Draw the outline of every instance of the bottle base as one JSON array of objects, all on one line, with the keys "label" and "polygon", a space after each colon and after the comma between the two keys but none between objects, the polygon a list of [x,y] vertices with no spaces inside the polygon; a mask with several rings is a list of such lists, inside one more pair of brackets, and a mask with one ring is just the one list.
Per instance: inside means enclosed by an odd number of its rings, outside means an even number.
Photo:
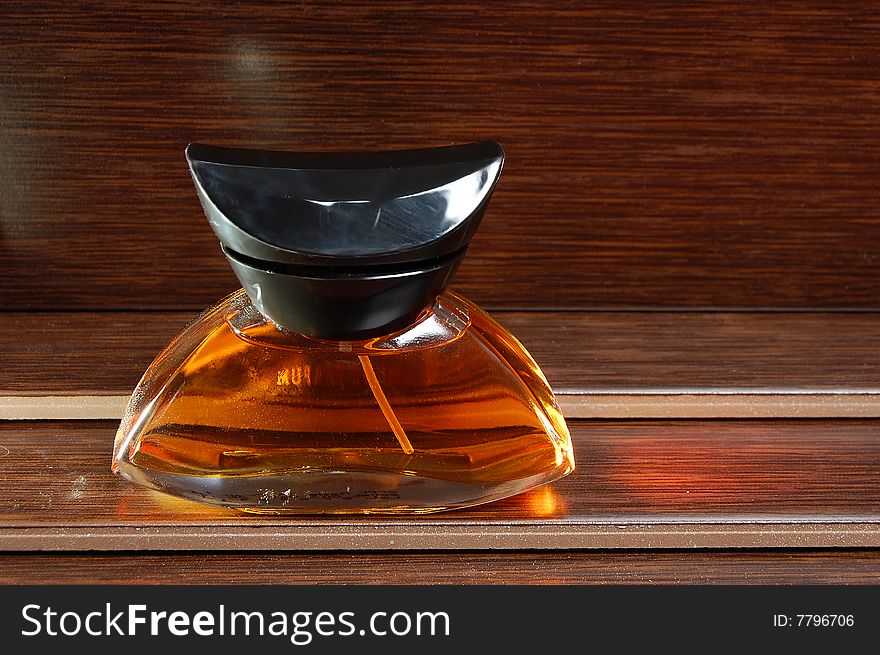
[{"label": "bottle base", "polygon": [[325,514],[424,513],[471,506],[511,496],[561,477],[575,468],[570,435],[546,379],[519,341],[470,302],[448,291],[413,326],[385,337],[355,342],[324,341],[282,331],[255,310],[245,292],[239,290],[186,328],[153,362],[136,388],[117,432],[112,465],[115,472],[141,485],[186,499],[263,514]]},{"label": "bottle base", "polygon": [[495,483],[450,481],[391,472],[375,472],[315,470],[254,476],[216,477],[189,476],[139,468],[125,462],[118,462],[115,472],[126,479],[152,489],[186,499],[254,514],[269,515],[340,514],[422,514],[475,506],[515,495],[555,480],[571,472],[565,468],[520,479]]}]

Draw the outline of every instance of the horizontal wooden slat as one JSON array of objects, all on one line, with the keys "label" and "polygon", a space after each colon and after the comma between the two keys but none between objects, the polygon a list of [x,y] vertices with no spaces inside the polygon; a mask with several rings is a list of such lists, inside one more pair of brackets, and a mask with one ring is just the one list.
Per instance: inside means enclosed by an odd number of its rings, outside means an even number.
[{"label": "horizontal wooden slat", "polygon": [[295,585],[342,584],[877,584],[880,579],[880,552],[875,550],[815,551],[744,551],[670,552],[666,551],[588,552],[515,552],[303,553],[289,554],[267,553],[176,553],[170,554],[126,553],[122,555],[97,553],[79,554],[0,554],[0,584],[291,584]]},{"label": "horizontal wooden slat", "polygon": [[880,547],[880,421],[694,421],[634,422],[573,421],[577,471],[559,482],[513,498],[469,510],[421,517],[257,517],[197,504],[150,492],[108,473],[114,424],[107,422],[0,422],[0,550],[423,550],[476,549]]},{"label": "horizontal wooden slat", "polygon": [[[838,417],[871,418],[880,417],[880,393],[848,390],[828,393],[803,393],[780,390],[763,393],[744,390],[725,390],[690,393],[674,392],[670,393],[654,392],[631,393],[622,391],[557,393],[557,401],[567,418],[702,418],[834,418]],[[129,394],[93,396],[14,396],[0,397],[0,420],[37,420],[120,419],[129,398]]]},{"label": "horizontal wooden slat", "polygon": [[[494,315],[521,339],[542,366],[569,418],[782,417],[880,417],[880,313],[554,312],[499,312]],[[0,313],[0,419],[119,418],[132,388],[158,351],[194,316],[190,313],[71,312],[67,313]]]},{"label": "horizontal wooden slat", "polygon": [[509,152],[502,180],[458,278],[461,288],[492,307],[880,307],[880,184],[880,104],[877,93],[880,17],[878,4],[845,0],[818,6],[812,2],[639,3],[480,2],[400,2],[379,11],[368,2],[145,2],[107,5],[37,0],[4,8],[0,32],[0,248],[6,308],[199,308],[234,287],[233,277],[199,209],[183,157],[185,143],[196,140],[236,146],[329,150],[438,145],[483,138],[498,138]]}]

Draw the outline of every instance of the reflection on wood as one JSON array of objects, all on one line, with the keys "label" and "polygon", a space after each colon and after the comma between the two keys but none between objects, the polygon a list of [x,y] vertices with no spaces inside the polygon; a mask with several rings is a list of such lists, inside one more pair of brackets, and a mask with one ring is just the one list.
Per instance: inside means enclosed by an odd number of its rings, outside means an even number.
[{"label": "reflection on wood", "polygon": [[572,426],[578,469],[562,481],[520,496],[468,510],[420,517],[253,517],[148,492],[109,474],[109,453],[115,424],[107,422],[0,422],[0,475],[11,483],[0,489],[0,547],[7,550],[132,549],[136,550],[361,549],[588,548],[788,547],[880,546],[880,421],[740,421],[622,422],[574,421]]}]

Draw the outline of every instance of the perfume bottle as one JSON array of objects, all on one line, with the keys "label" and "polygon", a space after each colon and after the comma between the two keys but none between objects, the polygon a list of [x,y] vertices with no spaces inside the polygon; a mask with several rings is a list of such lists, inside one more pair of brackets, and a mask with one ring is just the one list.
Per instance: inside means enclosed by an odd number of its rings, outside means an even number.
[{"label": "perfume bottle", "polygon": [[566,475],[574,468],[571,438],[552,391],[536,363],[512,335],[471,302],[446,288],[466,251],[501,172],[505,153],[495,142],[430,149],[371,153],[286,153],[189,145],[186,155],[200,201],[228,261],[243,287],[195,319],[156,357],[134,391],[116,436],[112,468],[117,474],[155,490],[198,501],[259,513],[416,513],[476,505],[516,494]]}]

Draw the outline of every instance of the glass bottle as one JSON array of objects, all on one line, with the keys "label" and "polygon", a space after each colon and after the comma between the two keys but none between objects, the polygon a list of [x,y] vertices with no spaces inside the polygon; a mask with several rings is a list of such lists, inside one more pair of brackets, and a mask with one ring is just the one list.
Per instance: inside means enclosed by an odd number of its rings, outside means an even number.
[{"label": "glass bottle", "polygon": [[189,145],[187,157],[202,205],[243,288],[216,304],[183,330],[152,363],[135,389],[115,439],[113,471],[147,487],[198,501],[260,513],[416,513],[470,506],[510,496],[567,475],[574,467],[571,439],[552,392],[536,363],[512,335],[471,302],[446,288],[466,249],[499,176],[504,156],[499,144],[488,142],[427,150],[349,154],[282,153]]}]

